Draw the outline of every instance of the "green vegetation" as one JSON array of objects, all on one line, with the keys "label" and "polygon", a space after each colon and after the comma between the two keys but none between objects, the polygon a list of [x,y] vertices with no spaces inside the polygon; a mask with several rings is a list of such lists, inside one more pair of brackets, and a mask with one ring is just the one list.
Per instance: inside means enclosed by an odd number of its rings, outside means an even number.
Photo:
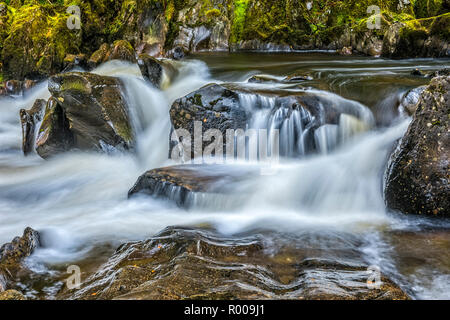
[{"label": "green vegetation", "polygon": [[[270,42],[296,47],[306,45],[312,46],[325,45],[335,42],[351,30],[362,37],[369,33],[381,39],[390,25],[396,22],[402,22],[406,24],[401,36],[413,39],[422,39],[433,34],[447,40],[450,33],[448,7],[443,0],[414,0],[409,4],[399,5],[399,0],[365,0],[355,1],[317,0],[313,1],[303,0],[127,0],[120,1],[106,0],[7,0],[0,3],[0,60],[3,64],[3,72],[6,79],[33,76],[43,76],[60,71],[65,55],[83,53],[89,56],[104,43],[110,44],[117,40],[123,39],[129,41],[133,47],[137,47],[141,41],[161,42],[166,49],[171,49],[180,31],[180,27],[193,29],[202,25],[211,29],[219,22],[224,26],[230,45],[238,47],[241,42],[247,40],[259,40],[264,43]],[[81,10],[82,30],[69,30],[66,26],[68,15],[65,10],[71,5],[78,5]],[[382,28],[378,30],[367,30],[367,21],[378,17],[382,23]],[[370,5],[379,5],[380,12],[367,12]]]}]

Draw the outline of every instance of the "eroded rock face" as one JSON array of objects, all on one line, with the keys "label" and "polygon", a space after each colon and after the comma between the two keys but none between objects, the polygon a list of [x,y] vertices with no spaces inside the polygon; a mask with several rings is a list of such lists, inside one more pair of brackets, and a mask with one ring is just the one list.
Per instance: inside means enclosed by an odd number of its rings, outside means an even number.
[{"label": "eroded rock face", "polygon": [[450,76],[433,78],[429,86],[422,92],[411,124],[396,150],[392,155],[387,169],[384,194],[387,205],[390,209],[409,214],[421,214],[435,216],[449,216],[450,210],[450,186],[449,182],[450,150],[449,116],[450,110]]},{"label": "eroded rock face", "polygon": [[8,282],[16,277],[16,275],[26,268],[22,265],[22,261],[33,253],[36,248],[40,246],[40,236],[38,232],[28,227],[24,231],[23,236],[14,238],[11,242],[5,244],[0,247],[0,292],[6,290],[8,286]]},{"label": "eroded rock face", "polygon": [[74,149],[108,151],[112,149],[127,150],[132,149],[134,145],[134,136],[125,100],[122,94],[122,84],[119,79],[87,73],[78,73],[74,72],[54,76],[49,79],[49,90],[53,96],[48,101],[44,117],[38,135],[36,143],[36,150],[41,157],[45,158],[58,153]]},{"label": "eroded rock face", "polygon": [[[129,243],[120,246],[107,263],[100,267],[99,271],[82,284],[82,288],[69,297],[73,299],[408,299],[407,295],[385,277],[381,278],[382,283],[379,288],[369,289],[367,285],[367,266],[356,262],[355,252],[347,248],[336,238],[329,238],[333,243],[333,249],[339,248],[347,253],[343,259],[335,259],[326,248],[316,253],[311,252],[306,244],[317,237],[304,235],[299,246],[288,245],[282,241],[267,241],[267,236],[241,236],[236,238],[219,236],[214,231],[171,227],[148,240]],[[274,243],[280,244],[273,248]]]}]

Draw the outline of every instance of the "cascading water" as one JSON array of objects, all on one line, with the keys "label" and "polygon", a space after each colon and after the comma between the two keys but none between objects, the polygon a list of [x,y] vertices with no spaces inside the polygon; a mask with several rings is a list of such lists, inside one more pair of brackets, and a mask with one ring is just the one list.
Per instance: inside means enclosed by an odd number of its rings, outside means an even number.
[{"label": "cascading water", "polygon": [[[238,195],[191,194],[189,200],[194,206],[189,212],[177,208],[172,202],[145,197],[127,198],[127,193],[139,175],[149,169],[174,164],[168,158],[170,125],[169,110],[173,101],[211,82],[240,81],[248,76],[249,71],[241,68],[231,72],[220,67],[208,69],[205,63],[197,60],[170,61],[178,74],[164,90],[156,89],[144,81],[137,66],[115,61],[104,64],[93,72],[100,74],[120,77],[124,84],[126,97],[137,138],[136,154],[103,154],[84,152],[67,153],[45,161],[34,155],[24,157],[21,152],[21,129],[19,121],[19,108],[29,109],[37,98],[49,99],[45,81],[21,98],[0,98],[0,243],[8,242],[28,225],[41,232],[45,246],[34,254],[34,263],[42,264],[68,263],[84,257],[99,245],[109,243],[115,246],[129,240],[144,239],[171,225],[197,226],[206,224],[214,227],[221,233],[232,235],[259,230],[269,230],[279,233],[292,233],[315,230],[341,232],[344,239],[347,234],[364,239],[367,262],[372,263],[381,257],[390,261],[382,270],[389,274],[397,274],[395,254],[389,245],[380,245],[384,240],[384,230],[393,230],[417,226],[415,220],[404,220],[386,213],[382,196],[381,179],[388,154],[396,140],[402,136],[408,125],[408,119],[397,119],[384,129],[376,129],[373,113],[363,104],[330,92],[303,86],[294,89],[276,85],[252,84],[253,93],[243,92],[240,96],[240,105],[252,114],[251,128],[273,130],[280,129],[280,154],[286,156],[270,175],[260,175],[229,188],[243,191]],[[301,104],[286,106],[277,102],[276,94],[266,92],[268,87],[276,90],[317,97],[320,107],[340,114],[331,120],[319,118],[327,114],[326,110],[313,112]],[[432,281],[417,279],[416,275],[404,273],[397,279],[413,279],[414,287],[409,292],[415,297],[448,298],[448,286],[437,290]],[[354,69],[339,61],[337,68],[343,67],[362,76],[377,74],[373,66],[367,67],[360,61]],[[313,58],[310,65],[315,74],[325,72]],[[238,162],[229,165],[227,170],[240,170],[248,164]],[[428,272],[445,279],[445,271],[436,267]],[[279,62],[278,68],[292,68],[292,62]],[[317,249],[321,249],[324,243],[316,242]],[[254,69],[263,69],[264,65],[259,64]],[[222,71],[225,77],[215,76]],[[274,68],[273,62],[266,68]],[[203,207],[197,210],[194,205]]]}]

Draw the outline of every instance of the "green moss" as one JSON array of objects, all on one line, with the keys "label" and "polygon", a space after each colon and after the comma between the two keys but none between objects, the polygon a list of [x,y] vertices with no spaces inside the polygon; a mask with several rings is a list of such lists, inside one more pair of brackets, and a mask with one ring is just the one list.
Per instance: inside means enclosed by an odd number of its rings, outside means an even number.
[{"label": "green moss", "polygon": [[232,22],[230,42],[235,43],[239,42],[243,37],[244,30],[247,10],[250,0],[235,0],[234,3],[233,19]]}]

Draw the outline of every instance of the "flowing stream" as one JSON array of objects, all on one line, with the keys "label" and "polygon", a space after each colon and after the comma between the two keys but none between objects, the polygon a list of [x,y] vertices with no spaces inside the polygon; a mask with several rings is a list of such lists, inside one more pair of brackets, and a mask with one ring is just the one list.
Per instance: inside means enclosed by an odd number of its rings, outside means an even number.
[{"label": "flowing stream", "polygon": [[[199,54],[181,62],[172,62],[180,74],[163,90],[155,89],[144,81],[137,66],[117,61],[108,62],[94,71],[99,74],[121,77],[125,84],[125,93],[137,135],[137,154],[107,154],[72,152],[45,161],[36,155],[24,157],[21,150],[20,108],[30,108],[35,99],[50,97],[45,81],[21,97],[0,99],[0,244],[8,242],[29,226],[41,232],[44,246],[29,259],[35,269],[56,270],[67,264],[94,260],[102,263],[119,244],[132,240],[143,240],[170,226],[210,226],[225,237],[237,237],[271,231],[275,242],[278,238],[300,244],[303,236],[308,234],[337,235],[349,246],[361,251],[365,263],[377,266],[414,299],[450,299],[450,221],[408,217],[386,211],[382,194],[382,178],[387,159],[395,143],[406,131],[411,118],[398,113],[398,100],[407,90],[427,83],[427,79],[410,76],[410,71],[415,68],[427,71],[437,70],[449,65],[449,60],[407,60],[397,61],[360,57],[344,57],[327,54],[241,54]],[[283,84],[250,84],[259,90],[302,90],[319,93],[338,107],[346,106],[355,111],[361,121],[357,126],[351,118],[342,118],[337,127],[323,126],[314,135],[320,152],[309,155],[301,138],[305,131],[308,115],[300,111],[295,112],[280,125],[280,114],[267,115],[273,103],[262,95],[241,95],[242,104],[254,109],[253,127],[279,125],[282,154],[295,157],[283,159],[271,174],[259,176],[237,187],[247,190],[244,197],[225,197],[207,196],[192,200],[201,203],[200,208],[187,211],[178,208],[170,201],[144,197],[128,199],[126,194],[141,174],[150,169],[174,164],[168,157],[170,125],[169,110],[173,101],[209,83],[233,82],[242,85],[255,74],[266,74],[279,78],[293,72],[310,75],[314,80],[305,82],[300,89]],[[321,236],[308,241],[308,247],[330,250],[330,236],[326,242]],[[239,170],[245,163],[229,165],[229,170]],[[30,289],[28,296],[43,297]],[[46,297],[51,298],[54,293],[48,288]]]}]

